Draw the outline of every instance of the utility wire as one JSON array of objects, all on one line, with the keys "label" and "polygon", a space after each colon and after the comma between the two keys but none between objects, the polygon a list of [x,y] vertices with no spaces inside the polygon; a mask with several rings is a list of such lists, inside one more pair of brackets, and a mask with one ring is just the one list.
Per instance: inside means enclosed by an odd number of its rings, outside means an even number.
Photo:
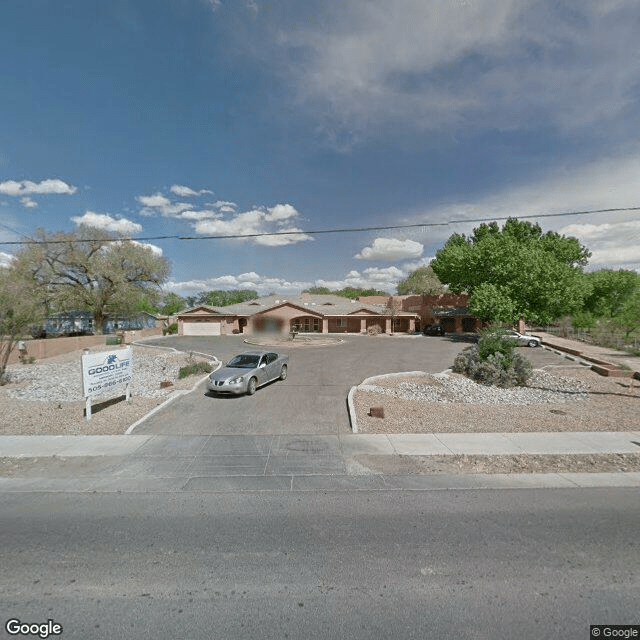
[{"label": "utility wire", "polygon": [[[191,236],[173,235],[103,239],[83,239],[84,242],[109,242],[165,240],[169,239],[182,240],[197,240],[236,239],[262,237],[296,235],[314,235],[336,233],[365,232],[414,228],[421,228],[447,226],[457,224],[479,223],[508,220],[512,218],[521,219],[548,218],[566,216],[575,216],[602,213],[633,211],[640,211],[640,207],[625,207],[593,210],[519,216],[510,216],[486,218],[475,218],[445,221],[441,222],[426,222],[410,224],[336,229],[266,232],[247,234],[231,234]],[[54,244],[63,244],[70,240],[30,240],[17,241],[0,241],[0,245]]]}]

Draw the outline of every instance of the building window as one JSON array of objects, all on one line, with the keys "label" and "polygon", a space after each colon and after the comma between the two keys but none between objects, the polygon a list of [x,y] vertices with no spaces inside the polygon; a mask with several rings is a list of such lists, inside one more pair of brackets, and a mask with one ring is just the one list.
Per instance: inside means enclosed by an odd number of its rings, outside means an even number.
[{"label": "building window", "polygon": [[342,328],[346,327],[347,325],[347,320],[345,319],[337,319],[337,327]]}]

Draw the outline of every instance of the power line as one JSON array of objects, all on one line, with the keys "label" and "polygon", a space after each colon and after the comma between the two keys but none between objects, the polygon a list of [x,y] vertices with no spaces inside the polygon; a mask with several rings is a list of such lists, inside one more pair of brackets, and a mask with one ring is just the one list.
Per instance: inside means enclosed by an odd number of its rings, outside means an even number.
[{"label": "power line", "polygon": [[[83,239],[84,242],[106,242],[166,240],[171,239],[184,241],[191,240],[240,239],[245,238],[266,237],[296,235],[312,235],[392,230],[414,228],[423,228],[447,226],[457,224],[479,223],[508,220],[517,216],[503,216],[505,217],[477,218],[451,220],[440,222],[426,222],[410,224],[317,230],[295,231],[266,232],[247,234],[231,234],[191,236],[171,235],[124,238],[100,239]],[[630,211],[640,211],[640,207],[627,207],[592,210],[518,216],[517,219],[525,219],[548,218],[566,216],[571,216]],[[64,244],[69,240],[29,240],[0,242],[0,245],[55,244]]]}]

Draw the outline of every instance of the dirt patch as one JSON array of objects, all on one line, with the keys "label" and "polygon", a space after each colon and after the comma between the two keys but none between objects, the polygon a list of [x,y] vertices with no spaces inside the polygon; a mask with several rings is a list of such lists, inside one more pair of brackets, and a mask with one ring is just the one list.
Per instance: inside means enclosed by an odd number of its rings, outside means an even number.
[{"label": "dirt patch", "polygon": [[420,456],[407,456],[359,455],[354,458],[358,464],[373,473],[390,474],[437,474],[441,473],[464,474],[554,473],[565,473],[640,472],[640,453],[634,454],[621,454],[557,455],[529,455],[525,454],[497,456],[480,455]]}]

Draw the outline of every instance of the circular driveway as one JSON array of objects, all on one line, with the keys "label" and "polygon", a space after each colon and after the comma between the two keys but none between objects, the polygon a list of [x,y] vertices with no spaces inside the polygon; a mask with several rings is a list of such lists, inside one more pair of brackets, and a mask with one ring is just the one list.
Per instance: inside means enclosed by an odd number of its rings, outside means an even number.
[{"label": "circular driveway", "polygon": [[[343,343],[324,347],[296,346],[274,348],[246,344],[241,336],[199,337],[176,336],[154,340],[146,339],[144,343],[213,355],[226,362],[235,354],[245,351],[277,351],[289,355],[289,375],[285,381],[277,381],[260,388],[254,396],[213,396],[208,393],[204,382],[193,391],[178,398],[135,429],[135,434],[192,435],[335,434],[350,432],[346,399],[350,388],[370,376],[394,372],[413,371],[439,372],[450,367],[456,354],[468,345],[457,336],[436,337],[424,336],[363,336],[347,335]],[[526,349],[526,356],[536,355],[534,362],[545,354],[541,349]]]}]

